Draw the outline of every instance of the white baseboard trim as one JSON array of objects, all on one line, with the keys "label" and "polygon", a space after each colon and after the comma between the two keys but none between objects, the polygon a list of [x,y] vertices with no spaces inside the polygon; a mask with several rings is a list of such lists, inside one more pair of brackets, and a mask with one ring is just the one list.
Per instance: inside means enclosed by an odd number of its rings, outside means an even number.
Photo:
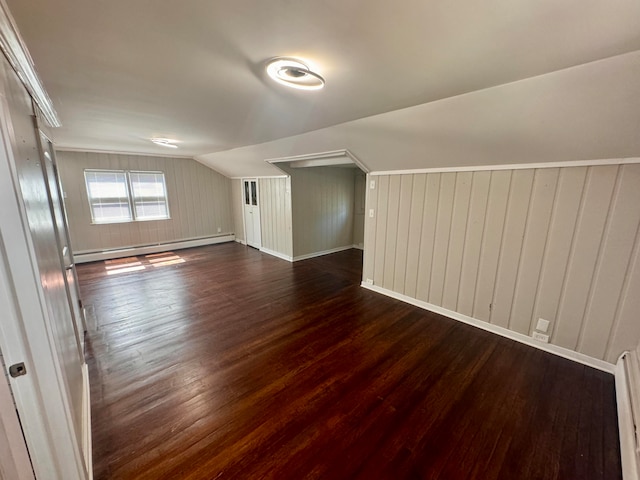
[{"label": "white baseboard trim", "polygon": [[291,256],[288,256],[279,252],[262,247],[261,246],[260,251],[267,254],[287,261],[292,262],[293,260]]},{"label": "white baseboard trim", "polygon": [[317,257],[334,253],[354,248],[353,244],[352,245],[344,246],[331,249],[297,256],[293,257],[293,261],[299,261]]},{"label": "white baseboard trim", "polygon": [[622,471],[624,480],[640,480],[640,466],[638,463],[638,454],[636,450],[636,435],[635,428],[640,428],[640,426],[636,427],[631,403],[628,366],[626,361],[631,353],[625,351],[620,357],[615,367],[615,384],[621,455]]},{"label": "white baseboard trim", "polygon": [[588,356],[584,354],[555,345],[546,343],[539,342],[526,335],[509,330],[505,328],[488,323],[439,306],[435,305],[377,286],[362,282],[361,286],[370,290],[410,304],[464,323],[499,335],[533,347],[559,356],[612,374],[615,372],[615,365],[605,361]]},{"label": "white baseboard trim", "polygon": [[364,248],[363,244],[357,245],[358,244],[354,244],[353,243],[352,248],[360,250],[364,250]]},{"label": "white baseboard trim", "polygon": [[167,251],[221,243],[230,242],[235,240],[235,234],[187,240],[143,246],[122,248],[97,252],[82,252],[74,253],[74,259],[75,263],[83,263],[121,258],[132,256],[143,255]]},{"label": "white baseboard trim", "polygon": [[83,452],[83,456],[88,473],[89,480],[93,480],[92,449],[91,409],[89,375],[88,370],[88,366],[85,362],[82,367],[83,383],[83,394],[82,417],[83,439],[82,437]]}]

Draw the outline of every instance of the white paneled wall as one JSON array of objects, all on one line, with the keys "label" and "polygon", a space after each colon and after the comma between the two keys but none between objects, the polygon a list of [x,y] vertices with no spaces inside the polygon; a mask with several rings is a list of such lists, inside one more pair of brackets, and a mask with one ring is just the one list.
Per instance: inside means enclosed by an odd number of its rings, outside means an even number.
[{"label": "white paneled wall", "polygon": [[354,170],[354,206],[353,245],[363,249],[364,239],[365,211],[366,207],[366,174],[360,170]]},{"label": "white paneled wall", "polygon": [[259,178],[259,185],[262,247],[289,257],[293,256],[291,188],[290,177],[276,177],[272,178]]},{"label": "white paneled wall", "polygon": [[622,350],[633,349],[640,339],[640,244],[638,231],[640,224],[640,164],[373,176],[376,189],[369,189],[369,207],[376,215],[366,223],[364,279],[372,279],[377,286],[527,335],[531,334],[539,317],[550,321],[551,343],[614,363]]},{"label": "white paneled wall", "polygon": [[[97,153],[58,151],[57,158],[64,192],[74,253],[80,253],[175,241],[234,233],[231,202],[231,180],[192,159]],[[165,175],[171,218],[167,220],[104,224],[92,224],[84,178],[84,169],[106,169],[162,171]]]},{"label": "white paneled wall", "polygon": [[243,194],[243,183],[241,179],[231,179],[231,191],[232,199],[231,199],[233,218],[233,227],[235,234],[235,239],[245,242],[243,208],[244,197]]},{"label": "white paneled wall", "polygon": [[354,169],[348,168],[324,167],[292,168],[288,170],[291,175],[292,195],[293,232],[293,243],[294,257],[307,255],[353,245],[354,209]]}]

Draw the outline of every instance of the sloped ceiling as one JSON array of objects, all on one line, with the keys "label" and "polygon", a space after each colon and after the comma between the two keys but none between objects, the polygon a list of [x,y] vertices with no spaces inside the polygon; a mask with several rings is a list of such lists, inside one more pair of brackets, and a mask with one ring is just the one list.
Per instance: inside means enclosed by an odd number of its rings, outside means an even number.
[{"label": "sloped ceiling", "polygon": [[[64,126],[54,133],[58,147],[191,156],[230,176],[277,174],[263,159],[347,147],[373,170],[640,156],[638,141],[640,82],[638,53],[640,49],[640,3],[636,0],[531,0],[443,1],[407,0],[318,0],[314,2],[287,0],[128,0],[8,0],[7,2]],[[327,80],[326,88],[317,92],[299,92],[270,82],[263,74],[265,60],[277,55],[300,56],[310,59]],[[152,136],[174,137],[182,142],[176,152],[149,143]]]}]

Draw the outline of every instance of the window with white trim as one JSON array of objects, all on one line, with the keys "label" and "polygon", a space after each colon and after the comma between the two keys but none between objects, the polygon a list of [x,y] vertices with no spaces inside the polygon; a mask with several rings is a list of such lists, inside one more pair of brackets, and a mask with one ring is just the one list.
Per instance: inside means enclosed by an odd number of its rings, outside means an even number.
[{"label": "window with white trim", "polygon": [[91,214],[92,222],[98,224],[167,219],[170,218],[167,198],[165,177],[163,172],[126,171],[122,170],[85,170],[85,179]]}]

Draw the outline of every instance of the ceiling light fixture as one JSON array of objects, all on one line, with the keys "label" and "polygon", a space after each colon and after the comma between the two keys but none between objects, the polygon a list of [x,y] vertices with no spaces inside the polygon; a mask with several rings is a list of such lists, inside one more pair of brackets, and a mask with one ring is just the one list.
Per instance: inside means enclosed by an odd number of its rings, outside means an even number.
[{"label": "ceiling light fixture", "polygon": [[152,138],[149,140],[155,144],[170,148],[178,148],[178,146],[174,144],[177,141],[165,138]]},{"label": "ceiling light fixture", "polygon": [[324,78],[317,73],[312,71],[306,63],[299,59],[281,57],[277,57],[269,61],[266,68],[267,74],[275,81],[283,85],[297,89],[308,90],[318,90],[323,88],[325,84]]}]

